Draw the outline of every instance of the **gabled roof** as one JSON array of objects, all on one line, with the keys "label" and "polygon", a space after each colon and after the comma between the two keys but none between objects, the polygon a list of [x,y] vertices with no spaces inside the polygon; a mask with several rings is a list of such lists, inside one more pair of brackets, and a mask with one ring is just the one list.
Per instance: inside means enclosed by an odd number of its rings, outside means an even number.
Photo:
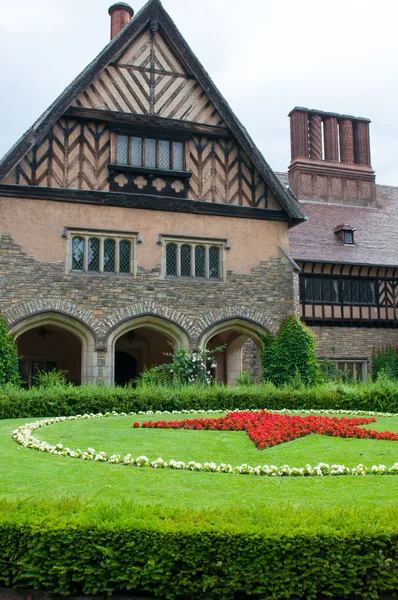
[{"label": "gabled roof", "polygon": [[3,158],[0,162],[0,180],[6,177],[32,148],[38,142],[47,134],[50,129],[91,82],[124,48],[138,37],[149,24],[153,28],[160,28],[187,69],[201,85],[233,134],[248,155],[292,222],[297,223],[305,218],[295,198],[278,179],[251,138],[190,48],[159,0],[150,0],[124,28],[76,78],[61,94],[17,142]]}]

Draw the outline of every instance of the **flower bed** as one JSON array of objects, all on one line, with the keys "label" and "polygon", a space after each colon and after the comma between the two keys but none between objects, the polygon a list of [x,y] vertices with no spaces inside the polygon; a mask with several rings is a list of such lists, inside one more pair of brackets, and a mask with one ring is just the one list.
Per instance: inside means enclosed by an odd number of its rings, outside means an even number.
[{"label": "flower bed", "polygon": [[398,434],[391,432],[380,432],[373,430],[359,428],[358,425],[368,424],[376,421],[375,417],[367,418],[334,418],[310,415],[305,417],[276,414],[264,411],[238,412],[228,413],[225,417],[214,419],[192,419],[180,421],[151,421],[140,424],[136,422],[133,426],[147,428],[204,430],[223,431],[246,431],[248,436],[260,450],[296,439],[313,433],[317,434],[337,437],[352,438],[383,439],[390,441],[398,441]]},{"label": "flower bed", "polygon": [[[369,473],[376,475],[398,475],[398,461],[390,468],[384,465],[374,465],[369,469],[361,464],[352,468],[339,464],[330,465],[323,463],[313,466],[307,464],[303,467],[264,465],[253,466],[246,464],[233,467],[229,464],[216,464],[212,462],[200,463],[193,461],[187,463],[175,460],[166,461],[161,458],[151,461],[145,456],[134,458],[130,453],[123,456],[117,454],[107,455],[107,453],[90,448],[84,451],[80,449],[73,450],[60,444],[53,445],[34,437],[33,432],[48,425],[68,421],[109,417],[127,416],[127,413],[88,414],[65,417],[58,417],[32,422],[18,428],[12,434],[14,440],[22,446],[55,455],[84,460],[139,467],[225,473],[248,474],[256,476],[286,476],[365,475]],[[283,410],[276,414],[267,413],[262,411],[234,411],[219,419],[197,419],[178,421],[143,422],[142,427],[175,428],[246,431],[259,448],[274,445],[313,433],[343,437],[351,437],[371,439],[398,440],[398,434],[390,432],[381,432],[358,428],[359,424],[374,422],[376,416],[394,416],[388,413],[367,413],[352,410],[351,414],[359,418],[341,419],[311,416],[304,417],[290,416]],[[164,413],[159,412],[154,414],[182,414],[176,411]],[[183,411],[183,414],[190,414],[195,411]],[[199,411],[202,413],[213,413],[216,411]],[[333,411],[316,411],[327,414]],[[153,415],[152,411],[141,414]],[[129,415],[135,416],[136,412]]]}]

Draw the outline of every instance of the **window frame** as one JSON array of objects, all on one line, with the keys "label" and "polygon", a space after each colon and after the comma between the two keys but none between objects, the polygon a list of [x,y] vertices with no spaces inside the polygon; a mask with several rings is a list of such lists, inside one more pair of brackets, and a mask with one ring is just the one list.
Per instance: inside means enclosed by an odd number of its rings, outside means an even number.
[{"label": "window frame", "polygon": [[[316,274],[304,273],[302,276],[304,280],[303,288],[304,297],[299,300],[307,305],[361,306],[365,306],[374,307],[378,306],[379,289],[378,286],[378,278],[374,277],[343,276],[335,275],[331,276],[314,273]],[[327,300],[311,300],[306,298],[306,282],[315,280],[316,279],[321,280],[321,290],[322,288],[322,282],[328,282],[337,281],[337,298],[335,301]],[[356,302],[348,301],[344,299],[344,283],[347,283],[350,288],[350,298],[352,295],[351,286],[355,283],[368,283],[371,289],[373,283],[373,290],[372,292],[374,300],[373,302],[363,302],[359,300]]]},{"label": "window frame", "polygon": [[[139,170],[172,173],[186,173],[187,161],[187,144],[185,139],[173,138],[165,135],[148,133],[147,134],[128,132],[119,132],[114,132],[113,139],[113,163],[121,167],[126,167]],[[141,139],[141,165],[133,165],[131,156],[132,139]],[[155,166],[150,166],[145,164],[146,160],[146,146],[148,140],[155,140]],[[160,167],[160,144],[165,141],[169,147],[169,168]],[[118,162],[118,152],[119,138],[127,138],[127,163]],[[176,168],[173,149],[174,144],[181,144],[182,148],[182,168]]]},{"label": "window frame", "polygon": [[[327,360],[335,364],[337,369],[343,372],[348,372],[347,365],[353,365],[353,373],[356,372],[356,381],[366,381],[368,375],[369,369],[369,359],[364,357],[354,358],[344,358],[323,356],[319,358],[320,361]],[[339,369],[339,365],[344,365],[343,369]]]},{"label": "window frame", "polygon": [[[136,232],[85,228],[65,227],[63,235],[67,240],[67,245],[65,271],[66,274],[100,276],[118,276],[125,277],[136,276],[137,272],[136,245],[141,241],[138,233]],[[88,250],[88,244],[90,239],[98,239],[100,243],[99,248],[99,271],[88,270],[89,261]],[[73,239],[80,238],[84,239],[83,258],[83,270],[73,270]],[[104,267],[104,247],[106,240],[110,240],[115,243],[115,249],[114,262],[115,270],[111,271],[106,271]],[[120,243],[127,240],[130,244],[130,267],[128,272],[120,271]]]},{"label": "window frame", "polygon": [[[210,283],[218,283],[226,281],[226,253],[231,247],[227,239],[198,237],[194,236],[181,236],[161,234],[158,240],[158,244],[162,246],[162,262],[161,275],[162,279],[176,281],[200,281]],[[177,268],[177,275],[167,275],[167,246],[174,243],[177,247],[177,254],[176,258]],[[181,276],[181,250],[182,246],[190,246],[191,250],[191,276]],[[219,278],[210,277],[210,263],[209,258],[210,248],[217,248],[219,252]],[[203,247],[205,250],[205,277],[196,277],[196,247]]]}]

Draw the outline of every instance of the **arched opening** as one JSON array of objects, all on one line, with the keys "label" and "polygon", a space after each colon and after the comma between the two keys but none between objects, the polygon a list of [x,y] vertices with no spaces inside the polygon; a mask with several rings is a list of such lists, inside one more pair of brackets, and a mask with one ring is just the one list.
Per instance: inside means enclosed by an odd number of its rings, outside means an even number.
[{"label": "arched opening", "polygon": [[25,332],[17,339],[18,349],[20,374],[25,387],[30,387],[35,384],[35,379],[39,371],[49,372],[55,369],[66,371],[66,380],[76,385],[81,385],[81,375],[82,345],[80,340],[74,335],[68,331],[52,325],[41,325]]},{"label": "arched opening", "polygon": [[34,383],[37,370],[48,372],[54,369],[61,369],[67,371],[66,377],[67,381],[77,385],[91,381],[95,381],[98,375],[97,359],[94,336],[88,327],[76,319],[61,313],[49,312],[30,316],[11,326],[10,333],[14,335],[17,343],[20,363],[20,373],[26,387],[31,387]]},{"label": "arched opening", "polygon": [[187,335],[180,328],[170,321],[156,316],[147,315],[128,320],[120,325],[109,334],[107,355],[109,361],[105,370],[105,380],[107,384],[125,385],[131,382],[145,370],[161,364],[167,364],[173,359],[165,354],[173,352],[173,348],[189,348],[189,341]]},{"label": "arched opening", "polygon": [[231,319],[217,324],[209,328],[202,337],[201,346],[213,350],[219,347],[223,348],[215,354],[217,365],[213,374],[216,382],[223,383],[234,386],[244,371],[248,373],[254,382],[260,382],[262,373],[260,355],[261,335],[266,333],[264,329],[258,325],[242,319]]}]

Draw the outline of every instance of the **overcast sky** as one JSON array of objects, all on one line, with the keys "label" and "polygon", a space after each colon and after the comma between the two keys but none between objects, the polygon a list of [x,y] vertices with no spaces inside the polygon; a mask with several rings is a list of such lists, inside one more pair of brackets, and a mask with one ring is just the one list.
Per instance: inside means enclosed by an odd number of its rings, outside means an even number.
[{"label": "overcast sky", "polygon": [[[396,3],[392,0],[335,0],[327,2],[316,0],[162,0],[164,5],[188,42],[253,138],[274,170],[285,171],[290,161],[289,126],[288,112],[296,105],[370,118],[372,159],[378,183],[398,185],[398,151],[397,78],[398,40]],[[109,18],[107,10],[112,0],[0,0],[0,102],[2,126],[0,141],[0,157],[54,99],[109,41]],[[144,0],[132,0],[132,6],[136,11],[143,6]]]}]

